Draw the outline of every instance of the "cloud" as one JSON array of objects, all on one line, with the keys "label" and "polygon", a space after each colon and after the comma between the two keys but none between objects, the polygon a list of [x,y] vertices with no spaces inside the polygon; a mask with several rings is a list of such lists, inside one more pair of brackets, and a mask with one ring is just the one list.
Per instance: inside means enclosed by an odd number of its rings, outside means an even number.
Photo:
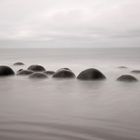
[{"label": "cloud", "polygon": [[[107,1],[99,0],[39,0],[41,1],[33,0],[12,0],[14,1],[8,0],[0,0],[0,40],[36,40],[34,41],[40,40],[47,41],[64,40],[77,41],[87,42],[89,41],[93,43],[100,44],[101,41],[106,42],[109,40],[112,45],[115,39],[120,39],[124,38],[125,41],[132,39],[132,42],[140,36],[140,8],[139,10],[140,4],[140,0],[131,1],[133,0],[105,0]],[[140,42],[137,41],[138,46]]]}]

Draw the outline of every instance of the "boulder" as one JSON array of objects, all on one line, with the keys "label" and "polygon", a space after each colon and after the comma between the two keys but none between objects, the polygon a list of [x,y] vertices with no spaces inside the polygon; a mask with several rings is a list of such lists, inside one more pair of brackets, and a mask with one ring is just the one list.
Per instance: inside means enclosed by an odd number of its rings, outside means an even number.
[{"label": "boulder", "polygon": [[24,69],[20,69],[16,72],[19,72],[23,70]]},{"label": "boulder", "polygon": [[64,69],[60,69],[62,70],[57,70],[53,76],[53,78],[75,78],[75,75],[72,71]]},{"label": "boulder", "polygon": [[10,67],[6,66],[0,66],[0,76],[5,76],[14,75],[15,73]]},{"label": "boulder", "polygon": [[56,72],[52,71],[45,71],[44,73],[48,75],[52,75]]},{"label": "boulder", "polygon": [[12,65],[17,66],[21,66],[25,64],[21,62],[17,62]]},{"label": "boulder", "polygon": [[61,68],[56,71],[57,72],[63,70],[71,71],[72,73],[72,70],[68,68]]},{"label": "boulder", "polygon": [[130,82],[134,82],[138,81],[134,76],[130,75],[124,75],[120,76],[118,79],[117,77],[117,81]]},{"label": "boulder", "polygon": [[120,66],[117,68],[123,69],[127,69],[129,67],[124,66]]},{"label": "boulder", "polygon": [[47,75],[41,72],[36,72],[32,74],[28,77],[30,78],[35,79],[43,79],[48,78]]},{"label": "boulder", "polygon": [[41,72],[46,71],[44,67],[40,65],[32,65],[28,67],[28,71],[29,70],[37,72]]},{"label": "boulder", "polygon": [[102,74],[99,70],[92,68],[88,68],[90,69],[87,69],[83,71],[78,75],[77,79],[82,80],[102,80],[107,78],[103,75],[105,74]]},{"label": "boulder", "polygon": [[29,75],[33,73],[33,71],[29,70],[25,70],[21,69],[17,71],[17,75],[21,75],[24,76]]},{"label": "boulder", "polygon": [[140,74],[140,70],[134,70],[130,72],[137,74]]}]

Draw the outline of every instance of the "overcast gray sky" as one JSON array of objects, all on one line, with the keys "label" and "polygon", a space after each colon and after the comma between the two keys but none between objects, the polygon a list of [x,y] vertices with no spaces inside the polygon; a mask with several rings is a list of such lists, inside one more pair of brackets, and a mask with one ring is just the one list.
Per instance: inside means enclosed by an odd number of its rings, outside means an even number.
[{"label": "overcast gray sky", "polygon": [[65,44],[66,41],[68,45],[69,44],[74,44],[84,45],[89,44],[95,46],[131,46],[133,47],[140,46],[140,0],[0,0],[0,40],[3,41],[13,40],[24,41],[43,41],[54,44]]}]

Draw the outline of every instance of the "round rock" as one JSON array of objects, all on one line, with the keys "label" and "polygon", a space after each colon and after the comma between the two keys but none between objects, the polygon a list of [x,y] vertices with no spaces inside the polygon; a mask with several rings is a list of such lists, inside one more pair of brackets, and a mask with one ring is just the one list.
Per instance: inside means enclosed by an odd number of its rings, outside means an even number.
[{"label": "round rock", "polygon": [[129,75],[124,75],[120,76],[117,80],[119,81],[128,82],[134,82],[138,81],[137,78],[133,77],[135,76]]},{"label": "round rock", "polygon": [[21,75],[24,76],[29,75],[33,73],[33,71],[29,70],[25,70],[21,69],[17,71],[17,75]]},{"label": "round rock", "polygon": [[35,71],[35,72],[39,72],[46,71],[44,67],[40,65],[32,65],[28,67],[28,70]]},{"label": "round rock", "polygon": [[36,72],[32,74],[28,77],[30,78],[35,79],[43,79],[48,78],[46,74],[40,72]]},{"label": "round rock", "polygon": [[0,76],[5,76],[14,75],[15,73],[14,72],[10,67],[6,66],[0,66]]},{"label": "round rock", "polygon": [[61,68],[56,71],[56,72],[64,70],[71,71],[72,73],[72,70],[68,68]]},{"label": "round rock", "polygon": [[130,72],[137,74],[140,74],[140,70],[134,70]]},{"label": "round rock", "polygon": [[123,69],[127,69],[129,67],[124,66],[120,66],[117,68]]},{"label": "round rock", "polygon": [[56,72],[55,73],[53,76],[53,78],[75,78],[75,74],[71,71],[63,69],[59,70]]},{"label": "round rock", "polygon": [[17,62],[12,65],[17,66],[21,66],[25,64],[22,62]]},{"label": "round rock", "polygon": [[105,74],[102,74],[99,70],[92,68],[88,69],[87,69],[83,71],[78,75],[77,79],[82,80],[102,80],[107,78],[103,75]]},{"label": "round rock", "polygon": [[45,71],[44,73],[48,75],[52,75],[56,72],[52,71]]}]

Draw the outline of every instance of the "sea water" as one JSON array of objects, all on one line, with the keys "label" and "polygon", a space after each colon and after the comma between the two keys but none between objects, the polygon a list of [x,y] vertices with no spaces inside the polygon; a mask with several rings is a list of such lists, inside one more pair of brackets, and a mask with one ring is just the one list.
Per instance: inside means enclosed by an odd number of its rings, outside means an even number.
[{"label": "sea water", "polygon": [[[140,69],[140,48],[82,48],[59,48],[45,49],[41,48],[31,49],[24,49],[16,48],[8,49],[4,49],[0,49],[0,65],[7,65],[14,69],[15,72],[21,68],[25,69],[32,64],[39,64],[45,67],[46,69],[55,71],[60,68],[67,67],[71,69],[77,76],[81,71],[90,68],[96,68],[103,72],[107,78],[105,81],[80,81],[76,79],[69,79],[57,80],[50,77],[44,80],[32,80],[27,77],[29,76],[20,76],[0,77],[0,140],[140,140],[140,82],[132,83],[126,83],[115,81],[121,74],[129,74],[133,75],[140,80],[140,74],[132,74],[131,71],[135,69]],[[13,66],[13,63],[21,61],[24,62],[26,66]],[[118,68],[120,66],[125,66],[129,68],[124,69]]]}]

